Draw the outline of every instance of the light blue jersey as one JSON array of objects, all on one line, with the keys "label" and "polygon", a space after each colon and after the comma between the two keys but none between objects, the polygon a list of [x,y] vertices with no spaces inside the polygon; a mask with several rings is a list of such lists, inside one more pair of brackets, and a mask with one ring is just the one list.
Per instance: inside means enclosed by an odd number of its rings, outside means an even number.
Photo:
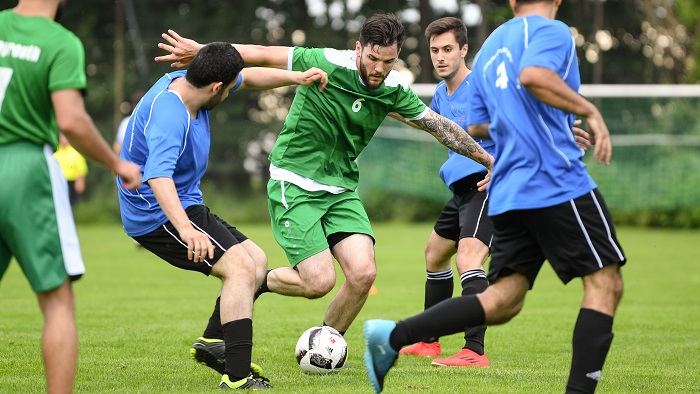
[{"label": "light blue jersey", "polygon": [[[453,121],[465,130],[467,130],[467,113],[469,108],[470,90],[470,73],[451,96],[447,92],[447,87],[444,81],[440,82],[437,86],[430,106],[433,111]],[[454,182],[473,174],[483,173],[486,174],[486,168],[480,164],[466,157],[451,150],[448,150],[448,160],[441,166],[439,174],[444,183],[454,192],[453,187]],[[493,141],[485,140],[475,139],[489,154],[494,155],[495,150]]]},{"label": "light blue jersey", "polygon": [[[191,117],[178,93],[167,89],[174,79],[186,76],[186,71],[177,71],[165,75],[156,82],[135,107],[127,127],[120,157],[139,165],[143,173],[143,182],[135,192],[121,187],[121,182],[117,182],[122,220],[126,234],[133,237],[148,234],[168,221],[147,181],[151,179],[164,177],[173,179],[183,210],[193,205],[203,205],[200,181],[207,169],[210,146],[210,111],[199,109],[196,119]],[[243,75],[239,74],[237,82],[232,91],[241,85]]]},{"label": "light blue jersey", "polygon": [[493,32],[476,56],[471,78],[472,94],[469,116],[469,124],[490,123],[489,132],[496,146],[496,159],[489,187],[489,215],[496,215],[512,210],[541,208],[556,205],[581,196],[596,187],[581,159],[583,153],[576,143],[572,131],[574,115],[542,103],[529,93],[519,82],[519,75],[522,69],[529,66],[543,67],[555,71],[573,90],[578,91],[580,83],[575,44],[569,28],[562,22],[538,16],[527,16],[510,20]]}]

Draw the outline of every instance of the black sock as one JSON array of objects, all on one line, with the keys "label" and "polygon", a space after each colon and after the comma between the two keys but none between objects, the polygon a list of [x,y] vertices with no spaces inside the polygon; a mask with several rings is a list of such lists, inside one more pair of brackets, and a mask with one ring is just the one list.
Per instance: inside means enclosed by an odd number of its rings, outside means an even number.
[{"label": "black sock", "polygon": [[[336,329],[340,334],[344,337],[344,336],[346,332],[347,331],[340,331]],[[330,327],[333,328],[335,328],[329,325],[324,321],[322,324],[324,326]]]},{"label": "black sock", "polygon": [[215,305],[214,310],[209,320],[206,328],[202,336],[203,337],[209,339],[224,339],[223,330],[221,323],[220,312],[220,297],[217,298]]},{"label": "black sock", "polygon": [[[482,292],[488,287],[488,283],[485,272],[480,269],[467,271],[460,276],[462,287],[462,296],[477,294]],[[467,327],[465,330],[465,344],[463,348],[471,350],[480,355],[484,355],[484,340],[486,328],[485,326],[478,326],[476,327]]]},{"label": "black sock", "polygon": [[[438,272],[427,272],[426,277],[425,290],[424,309],[427,309],[443,301],[452,297],[454,286],[453,272],[450,270]],[[422,342],[436,342],[440,339],[437,337],[426,337],[421,339]]]},{"label": "black sock", "polygon": [[613,317],[597,311],[582,308],[577,319],[573,335],[573,351],[571,368],[566,393],[593,393],[600,378],[602,369],[613,338],[612,328],[613,322]]},{"label": "black sock", "polygon": [[419,314],[399,322],[390,335],[390,345],[397,351],[403,347],[417,342],[426,337],[438,337],[464,331],[465,326],[482,326],[485,322],[484,311],[478,298],[472,295],[446,300],[430,308]]},{"label": "black sock", "polygon": [[246,318],[228,322],[223,325],[223,329],[225,344],[225,357],[226,363],[225,370],[231,381],[239,380],[247,377],[250,372],[250,366],[252,354],[252,319]]},{"label": "black sock", "polygon": [[266,273],[262,283],[260,287],[255,291],[254,296],[254,300],[258,300],[257,299],[261,294],[265,293],[270,292],[267,281],[268,280],[268,276],[270,272],[272,269],[266,271]]}]

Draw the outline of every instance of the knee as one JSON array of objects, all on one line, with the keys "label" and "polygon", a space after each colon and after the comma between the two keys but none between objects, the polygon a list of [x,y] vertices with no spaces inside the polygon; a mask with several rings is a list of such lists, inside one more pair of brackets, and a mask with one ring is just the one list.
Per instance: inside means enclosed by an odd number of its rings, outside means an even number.
[{"label": "knee", "polygon": [[261,284],[267,274],[267,259],[264,255],[262,259],[258,259],[255,261],[255,265],[256,283],[257,283]]},{"label": "knee", "polygon": [[372,266],[362,270],[346,274],[346,279],[348,283],[364,292],[368,292],[374,282],[376,278],[376,268],[373,264]]},{"label": "knee", "polygon": [[333,276],[333,280],[316,280],[309,283],[307,281],[307,285],[305,289],[305,297],[309,299],[315,299],[320,298],[332,291],[335,285],[335,276]]},{"label": "knee", "polygon": [[613,279],[610,291],[613,299],[614,299],[616,304],[621,300],[624,292],[624,286],[623,281],[621,275],[617,274]]},{"label": "knee", "polygon": [[489,324],[504,324],[508,322],[518,315],[522,309],[523,305],[523,301],[513,304],[504,303],[502,304],[497,304],[495,309],[486,314],[486,319]]},{"label": "knee", "polygon": [[[211,273],[217,272],[215,274],[223,279],[234,277],[241,279],[246,278],[250,278],[251,282],[256,280],[261,273],[256,265],[256,263],[252,257],[247,254],[231,255],[226,255],[230,252],[226,252],[219,261],[217,261]],[[262,271],[262,275],[264,275],[264,271]]]}]

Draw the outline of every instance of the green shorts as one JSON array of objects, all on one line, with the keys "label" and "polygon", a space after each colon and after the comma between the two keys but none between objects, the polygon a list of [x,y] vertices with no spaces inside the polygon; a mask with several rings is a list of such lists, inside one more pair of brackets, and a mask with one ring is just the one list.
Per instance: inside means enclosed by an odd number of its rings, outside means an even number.
[{"label": "green shorts", "polygon": [[68,196],[67,183],[50,147],[44,147],[26,142],[0,145],[0,216],[0,279],[6,271],[13,255],[16,259],[35,292],[43,292],[55,289],[64,283],[68,277],[76,279],[84,273],[84,266]]},{"label": "green shorts", "polygon": [[334,194],[324,191],[307,191],[291,183],[283,181],[270,180],[267,187],[269,208],[273,233],[277,242],[285,252],[289,261],[293,267],[303,260],[329,248],[327,237],[332,234],[341,232],[366,234],[374,238],[369,220],[357,193],[353,191],[348,191],[338,194]]}]

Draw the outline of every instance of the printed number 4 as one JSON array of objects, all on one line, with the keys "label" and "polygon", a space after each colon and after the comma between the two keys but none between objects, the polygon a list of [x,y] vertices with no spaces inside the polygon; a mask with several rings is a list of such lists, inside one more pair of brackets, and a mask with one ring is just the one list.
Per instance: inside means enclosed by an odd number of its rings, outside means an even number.
[{"label": "printed number 4", "polygon": [[495,83],[496,87],[503,89],[507,89],[508,79],[509,81],[507,74],[506,67],[504,62],[501,62],[497,68],[496,72],[497,72],[498,77]]},{"label": "printed number 4", "polygon": [[5,67],[0,67],[0,111],[2,108],[2,104],[4,100],[6,91],[13,73],[13,69]]}]

